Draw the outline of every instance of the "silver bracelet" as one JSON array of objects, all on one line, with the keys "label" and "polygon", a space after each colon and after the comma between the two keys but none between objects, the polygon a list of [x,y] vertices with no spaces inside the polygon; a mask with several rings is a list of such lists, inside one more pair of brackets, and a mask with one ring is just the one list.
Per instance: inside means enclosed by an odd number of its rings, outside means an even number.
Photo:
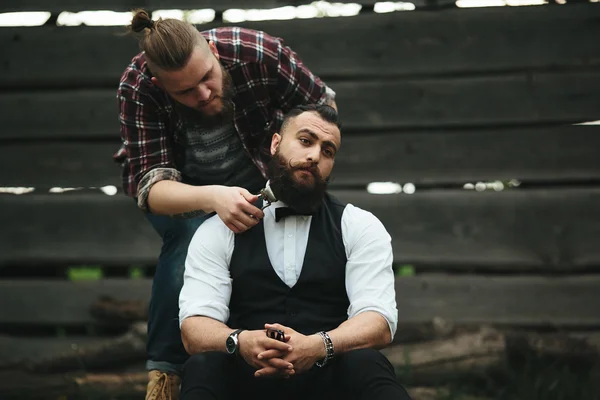
[{"label": "silver bracelet", "polygon": [[317,333],[320,335],[324,343],[326,351],[326,355],[325,358],[316,362],[316,366],[321,367],[325,366],[334,356],[334,347],[330,337],[327,332],[322,331]]}]

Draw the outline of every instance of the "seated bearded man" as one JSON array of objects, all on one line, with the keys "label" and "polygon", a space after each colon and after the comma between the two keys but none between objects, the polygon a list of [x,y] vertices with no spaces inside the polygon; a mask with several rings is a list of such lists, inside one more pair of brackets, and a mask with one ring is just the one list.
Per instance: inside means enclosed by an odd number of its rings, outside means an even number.
[{"label": "seated bearded man", "polygon": [[273,136],[270,149],[273,158],[269,166],[269,187],[277,200],[264,210],[264,219],[245,233],[233,234],[218,216],[213,216],[200,226],[191,242],[186,262],[183,288],[180,294],[180,320],[183,343],[191,356],[184,366],[181,393],[182,400],[203,399],[271,398],[294,399],[410,399],[397,380],[392,365],[378,350],[392,341],[397,325],[397,314],[392,266],[391,238],[380,221],[372,214],[350,204],[344,204],[325,191],[341,141],[337,112],[327,105],[295,107],[285,118],[280,133]]}]

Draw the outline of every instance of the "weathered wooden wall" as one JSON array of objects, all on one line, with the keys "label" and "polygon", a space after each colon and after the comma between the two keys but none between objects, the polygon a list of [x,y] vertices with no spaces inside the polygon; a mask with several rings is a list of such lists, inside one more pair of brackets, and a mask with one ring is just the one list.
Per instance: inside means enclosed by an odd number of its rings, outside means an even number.
[{"label": "weathered wooden wall", "polygon": [[[582,4],[559,7],[523,7],[402,12],[386,14],[362,13],[353,17],[240,23],[284,38],[299,54],[307,65],[336,91],[344,127],[344,143],[335,166],[332,190],[340,197],[374,212],[392,233],[396,264],[414,264],[418,276],[397,278],[400,324],[426,323],[438,317],[466,324],[479,323],[535,327],[594,328],[600,326],[600,249],[600,127],[573,124],[600,119],[600,47],[594,38],[600,37],[600,4]],[[89,315],[89,307],[100,294],[147,301],[150,289],[150,275],[137,280],[123,279],[131,265],[152,268],[160,247],[159,239],[131,200],[120,194],[111,197],[90,189],[60,195],[47,193],[51,187],[120,186],[120,169],[110,158],[120,145],[115,93],[120,73],[138,50],[134,38],[118,36],[121,27],[43,27],[0,28],[0,186],[36,187],[32,195],[0,195],[0,332],[13,335],[0,342],[0,358],[15,360],[27,348],[42,352],[89,338],[43,339],[18,339],[22,332],[51,332],[56,327],[78,334],[103,328]],[[132,6],[197,8],[268,7],[307,2],[278,0],[189,2],[55,1],[50,5],[34,1],[3,1],[0,11],[39,10],[128,9]],[[61,276],[66,267],[93,264],[121,277],[73,283]],[[374,195],[364,191],[368,182],[414,182],[415,194]],[[461,188],[468,182],[521,180],[521,187],[480,192]]]}]

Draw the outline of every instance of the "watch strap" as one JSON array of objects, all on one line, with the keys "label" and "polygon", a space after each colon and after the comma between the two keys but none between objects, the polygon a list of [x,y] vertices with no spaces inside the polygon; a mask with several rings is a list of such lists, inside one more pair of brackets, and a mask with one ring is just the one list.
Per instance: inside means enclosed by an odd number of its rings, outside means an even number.
[{"label": "watch strap", "polygon": [[229,334],[228,338],[232,338],[235,339],[236,347],[233,353],[231,354],[236,355],[240,354],[239,353],[239,342],[238,335],[245,329],[238,329]]},{"label": "watch strap", "polygon": [[236,330],[229,335],[229,336],[233,336],[231,337],[235,336],[237,337],[244,329],[238,329]]}]

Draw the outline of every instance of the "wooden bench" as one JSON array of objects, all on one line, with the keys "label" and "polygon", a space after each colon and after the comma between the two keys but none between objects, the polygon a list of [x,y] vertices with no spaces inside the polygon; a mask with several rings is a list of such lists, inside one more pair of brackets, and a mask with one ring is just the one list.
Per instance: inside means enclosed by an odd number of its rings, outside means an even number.
[{"label": "wooden bench", "polygon": [[[400,328],[441,318],[457,324],[486,324],[527,328],[588,329],[600,327],[600,248],[600,127],[573,125],[600,119],[600,48],[592,38],[600,37],[600,6],[596,4],[400,12],[385,14],[368,13],[375,1],[360,1],[367,11],[353,17],[239,23],[280,36],[299,53],[307,65],[336,91],[343,124],[343,146],[336,164],[331,190],[345,200],[370,210],[382,220],[392,236],[397,270],[416,272],[413,276],[398,275],[396,286]],[[124,300],[149,300],[152,271],[161,243],[132,201],[120,193],[112,197],[92,188],[113,185],[120,189],[120,169],[110,158],[120,145],[115,93],[120,74],[137,50],[135,39],[116,35],[123,29],[112,27],[46,27],[0,28],[0,187],[36,187],[34,192],[24,195],[0,194],[0,359],[4,364],[30,357],[41,357],[125,331],[126,326],[105,327],[90,315],[90,306],[103,294]],[[137,4],[121,1],[54,1],[50,7],[43,2],[9,0],[0,5],[0,11],[48,9],[52,11],[107,8],[126,10]],[[414,183],[416,193],[370,194],[364,189],[372,182]],[[264,8],[285,4],[278,0],[232,1],[205,1],[201,7],[249,7]],[[65,270],[84,265],[98,266],[105,278],[89,281],[69,281]],[[149,9],[198,6],[195,1],[143,1]],[[506,190],[465,190],[462,185],[482,181],[502,181]],[[85,188],[62,194],[48,193],[52,187]],[[143,272],[137,280],[127,278],[132,266]],[[521,183],[516,189],[506,185],[513,178]]]}]

